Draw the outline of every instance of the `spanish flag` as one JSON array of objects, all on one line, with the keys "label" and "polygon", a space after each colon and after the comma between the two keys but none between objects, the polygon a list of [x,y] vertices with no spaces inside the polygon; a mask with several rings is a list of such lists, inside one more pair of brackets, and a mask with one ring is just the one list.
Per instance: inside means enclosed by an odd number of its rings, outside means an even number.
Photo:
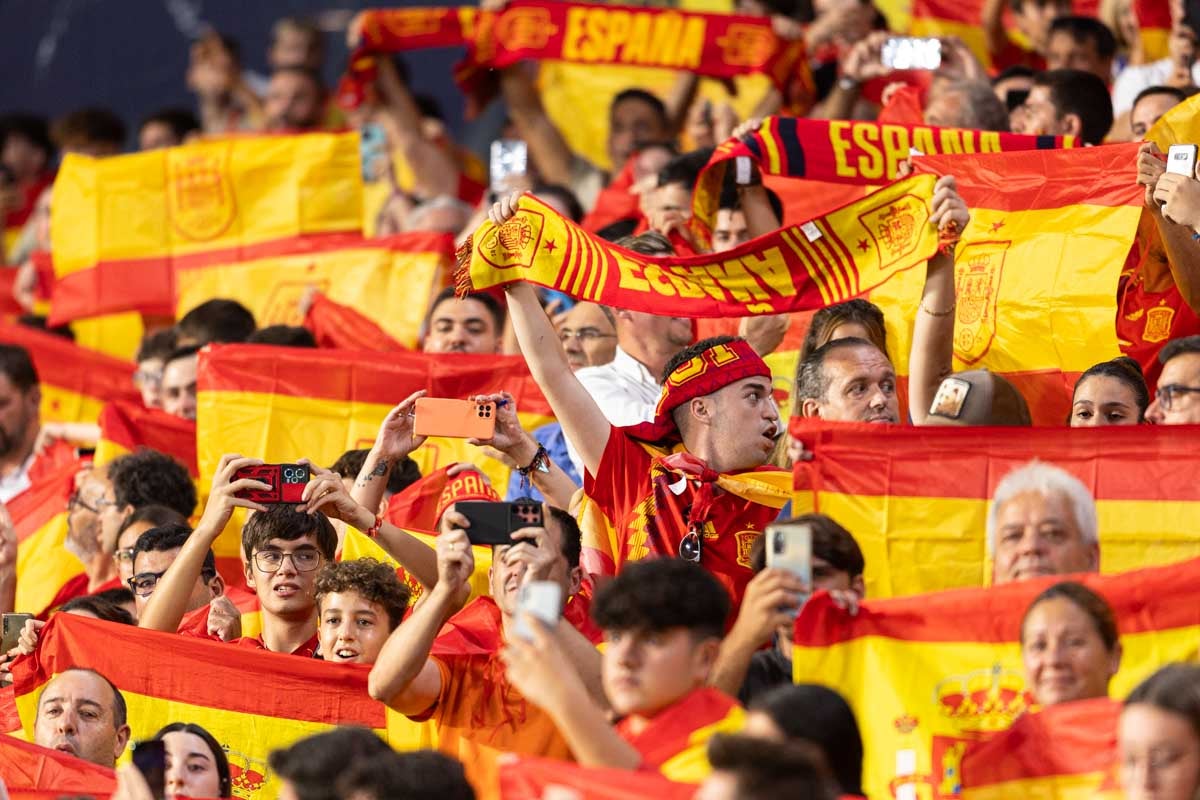
[{"label": "spanish flag", "polygon": [[278,778],[270,772],[266,759],[271,751],[340,725],[357,725],[372,729],[387,739],[388,723],[383,705],[370,699],[365,688],[369,669],[364,665],[337,665],[171,634],[154,632],[71,615],[58,615],[44,628],[36,654],[16,661],[13,670],[17,705],[28,736],[32,738],[38,692],[55,675],[74,665],[97,670],[118,686],[126,700],[133,741],[148,738],[163,725],[180,720],[197,723],[213,734],[226,750],[230,763],[235,797],[274,797],[280,786]]},{"label": "spanish flag", "polygon": [[694,784],[671,781],[656,772],[581,767],[576,764],[543,758],[516,756],[500,766],[500,797],[504,800],[542,800],[559,792],[576,800],[639,800],[652,797],[658,800],[690,800],[697,790]]},{"label": "spanish flag", "polygon": [[115,772],[111,769],[93,764],[70,755],[23,741],[13,736],[2,735],[0,739],[0,783],[8,792],[10,800],[32,799],[44,797],[50,800],[61,796],[98,793],[106,797],[116,788]]},{"label": "spanish flag", "polygon": [[[331,464],[346,450],[372,446],[380,423],[392,407],[413,392],[424,388],[431,397],[466,399],[470,395],[505,390],[513,394],[523,426],[529,431],[552,420],[552,412],[521,358],[513,356],[454,355],[307,350],[247,345],[215,345],[201,352],[198,376],[197,455],[202,480],[208,481],[222,453],[253,455],[271,463],[290,463],[304,456],[319,464]],[[510,470],[460,439],[434,437],[410,454],[425,475],[454,462],[474,462],[495,486],[507,486]],[[217,543],[217,557],[237,555],[236,524]]]},{"label": "spanish flag", "polygon": [[132,382],[134,368],[132,364],[79,346],[64,338],[22,325],[0,323],[0,342],[18,345],[28,350],[38,372],[42,394],[41,415],[43,420],[67,422],[96,422],[105,402],[120,399],[140,403],[140,396]]},{"label": "spanish flag", "polygon": [[157,409],[147,409],[139,403],[117,401],[104,406],[99,417],[100,436],[95,455],[96,465],[105,465],[118,457],[145,447],[168,454],[184,465],[193,477],[197,476],[195,422],[176,417]]},{"label": "spanish flag", "polygon": [[256,254],[234,260],[224,255],[203,264],[196,261],[176,266],[177,316],[208,300],[219,297],[236,300],[252,311],[260,327],[278,324],[302,326],[301,299],[309,290],[317,290],[330,300],[358,311],[404,347],[415,349],[428,302],[447,283],[454,252],[452,235],[419,232],[372,240],[353,234],[292,242],[271,251],[261,250]]},{"label": "spanish flag", "polygon": [[1043,797],[1049,800],[1095,800],[1098,792],[1115,790],[1115,769],[1117,765],[1117,724],[1122,706],[1108,697],[1061,704],[1021,715],[1008,730],[993,734],[967,746],[961,766],[963,800],[1000,800],[1013,797]]},{"label": "spanish flag", "polygon": [[172,148],[103,159],[69,154],[64,160],[57,177],[51,227],[56,282],[52,293],[51,324],[120,311],[172,316],[176,306],[175,270],[193,267],[246,261],[329,237],[361,230],[361,183],[357,134],[311,134],[210,140]]},{"label": "spanish flag", "polygon": [[390,352],[409,350],[391,337],[375,322],[355,309],[332,301],[319,291],[312,296],[311,304],[303,320],[303,326],[311,332],[319,347],[332,349],[371,350]]},{"label": "spanish flag", "polygon": [[[954,370],[985,368],[1005,375],[1027,399],[1035,425],[1061,425],[1068,416],[1072,389],[1079,374],[1098,362],[1120,355],[1115,329],[1117,282],[1135,240],[1142,210],[1143,190],[1135,183],[1136,144],[1087,148],[959,156],[930,156],[913,159],[918,173],[953,175],[972,216],[956,251]],[[907,375],[913,318],[924,280],[924,271],[914,270],[898,276],[869,294],[890,322],[888,347],[899,375]]]},{"label": "spanish flag", "polygon": [[15,610],[39,615],[57,605],[56,599],[69,584],[77,586],[82,578],[83,585],[77,589],[76,594],[86,594],[87,579],[81,562],[66,549],[67,523],[67,502],[73,491],[75,475],[82,466],[77,462],[68,462],[33,483],[30,488],[13,498],[7,505],[18,541]]},{"label": "spanish flag", "polygon": [[[793,670],[795,682],[825,684],[845,696],[860,721],[865,753],[863,784],[869,797],[955,797],[961,788],[961,761],[967,749],[984,735],[1009,728],[1019,716],[1036,709],[1026,687],[1019,642],[1020,620],[1034,597],[1061,578],[1052,577],[1012,583],[986,589],[961,590],[865,602],[853,617],[819,592],[801,611],[794,630]],[[1162,664],[1193,658],[1200,629],[1200,605],[1196,587],[1200,578],[1200,558],[1176,564],[1113,575],[1074,576],[1105,597],[1119,623],[1123,653],[1120,670],[1110,686],[1111,696],[1122,697]],[[1047,782],[1033,776],[1022,783],[1023,797],[1049,797],[1057,778],[1051,775]],[[1090,762],[1078,762],[1077,768],[1091,770]]]},{"label": "spanish flag", "polygon": [[1194,443],[1170,429],[1145,426],[1094,428],[922,428],[793,420],[791,430],[814,454],[813,460],[796,465],[793,511],[826,513],[853,533],[868,564],[865,577],[868,597],[889,597],[988,585],[991,575],[985,533],[988,505],[998,483],[1009,471],[1036,458],[1066,470],[1083,482],[1097,502],[1103,573],[1116,573],[1200,556],[1200,535],[1195,524],[1200,515],[1200,501],[1193,478],[1200,466]]}]

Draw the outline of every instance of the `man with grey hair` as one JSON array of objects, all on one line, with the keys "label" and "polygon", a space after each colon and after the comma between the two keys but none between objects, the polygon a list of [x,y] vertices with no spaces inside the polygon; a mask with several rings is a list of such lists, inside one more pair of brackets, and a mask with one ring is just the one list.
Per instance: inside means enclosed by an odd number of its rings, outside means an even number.
[{"label": "man with grey hair", "polygon": [[124,750],[130,736],[130,729],[127,723],[127,707],[121,692],[102,674],[90,669],[71,667],[47,683],[39,696],[34,729],[35,744],[66,753],[99,765],[112,768]]},{"label": "man with grey hair", "polygon": [[1076,478],[1058,467],[1034,460],[1008,473],[997,486],[989,511],[987,526],[988,544],[994,563],[993,581],[995,585],[1036,577],[1098,571],[1100,558],[1096,504],[1087,488]]},{"label": "man with grey hair", "polygon": [[944,127],[1007,132],[1009,128],[1009,117],[1007,107],[996,95],[990,83],[985,80],[939,80],[934,83],[924,113],[924,123]]}]

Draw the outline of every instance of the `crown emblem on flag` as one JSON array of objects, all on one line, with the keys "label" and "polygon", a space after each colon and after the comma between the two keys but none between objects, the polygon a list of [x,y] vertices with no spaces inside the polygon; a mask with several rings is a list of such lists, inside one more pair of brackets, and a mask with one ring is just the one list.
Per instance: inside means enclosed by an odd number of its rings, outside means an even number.
[{"label": "crown emblem on flag", "polygon": [[722,47],[724,61],[731,65],[758,68],[765,64],[774,55],[776,48],[776,39],[765,26],[755,25],[735,24],[729,26],[724,36],[717,39],[717,43]]},{"label": "crown emblem on flag", "polygon": [[493,228],[484,239],[479,248],[479,253],[488,263],[497,268],[518,267],[530,267],[540,242],[544,220],[543,214],[529,209],[522,209],[518,214],[499,226]]},{"label": "crown emblem on flag", "polygon": [[227,748],[226,752],[230,768],[232,796],[244,800],[256,800],[264,786],[266,782],[268,772],[266,763]]},{"label": "crown emblem on flag", "polygon": [[955,357],[968,365],[976,363],[986,354],[995,336],[996,328],[996,305],[1005,258],[1010,242],[972,242],[963,247],[958,260],[960,266],[955,278],[957,303],[955,337],[954,341]]},{"label": "crown emblem on flag", "polygon": [[210,241],[226,232],[235,219],[237,211],[232,182],[228,173],[228,157],[232,144],[228,142],[210,142],[166,150],[168,213],[175,231],[190,241]]},{"label": "crown emblem on flag", "polygon": [[989,731],[1007,728],[1016,717],[1033,705],[1032,699],[1025,690],[1024,677],[1018,672],[996,664],[966,674],[945,678],[934,687],[934,698],[940,713],[959,724],[963,729]]},{"label": "crown emblem on flag", "polygon": [[552,22],[549,10],[542,8],[515,8],[507,11],[501,15],[496,25],[495,34],[502,47],[509,50],[530,49],[540,49],[546,46],[552,36],[559,30]]},{"label": "crown emblem on flag", "polygon": [[859,220],[874,242],[883,268],[887,267],[912,253],[916,248],[920,239],[919,232],[930,216],[927,205],[923,200],[912,195],[904,195],[859,215]]}]

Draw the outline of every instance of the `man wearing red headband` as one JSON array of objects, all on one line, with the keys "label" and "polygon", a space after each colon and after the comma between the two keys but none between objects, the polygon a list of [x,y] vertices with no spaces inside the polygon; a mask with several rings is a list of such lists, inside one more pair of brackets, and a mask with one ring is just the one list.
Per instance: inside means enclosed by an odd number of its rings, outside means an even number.
[{"label": "man wearing red headband", "polygon": [[[668,362],[664,371],[664,387],[654,421],[626,428],[614,428],[571,369],[531,285],[516,282],[506,287],[513,326],[530,368],[568,438],[578,450],[586,470],[584,486],[588,501],[581,515],[588,572],[615,573],[625,561],[658,556],[678,556],[701,564],[719,579],[737,603],[751,577],[750,548],[790,497],[790,473],[766,465],[784,428],[772,394],[771,373],[761,358],[744,339],[729,337],[706,339],[683,350]],[[496,204],[492,220],[501,223],[506,204]]]}]

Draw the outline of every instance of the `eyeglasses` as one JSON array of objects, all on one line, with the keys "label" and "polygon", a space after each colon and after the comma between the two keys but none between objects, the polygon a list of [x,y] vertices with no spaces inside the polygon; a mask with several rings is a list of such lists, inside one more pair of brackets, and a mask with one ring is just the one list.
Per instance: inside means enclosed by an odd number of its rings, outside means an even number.
[{"label": "eyeglasses", "polygon": [[137,387],[146,386],[160,386],[162,377],[161,372],[139,369],[133,375],[133,382]]},{"label": "eyeglasses", "polygon": [[149,572],[139,573],[131,577],[127,582],[132,592],[139,597],[145,598],[152,594],[159,581],[166,571],[158,572]]},{"label": "eyeglasses", "polygon": [[315,570],[321,563],[321,553],[314,548],[302,548],[295,551],[286,553],[280,550],[270,549],[258,551],[254,555],[254,561],[259,570],[266,573],[275,573],[281,568],[285,558],[291,557],[294,568],[300,572],[307,572]]},{"label": "eyeglasses", "polygon": [[589,342],[605,338],[615,338],[615,334],[606,334],[595,328],[588,327],[577,330],[565,328],[560,330],[559,337],[561,342],[565,343],[574,338],[582,342]]},{"label": "eyeglasses", "polygon": [[134,554],[133,548],[123,548],[115,551],[114,556],[117,562],[132,562]]},{"label": "eyeglasses", "polygon": [[1170,384],[1166,386],[1160,386],[1156,393],[1156,400],[1164,411],[1170,411],[1175,400],[1186,394],[1195,393],[1200,393],[1200,387],[1191,387],[1178,384]]},{"label": "eyeglasses", "polygon": [[109,500],[103,496],[98,498],[94,501],[94,506],[86,503],[77,491],[69,497],[67,506],[69,511],[78,508],[82,508],[94,514],[100,514],[105,507],[116,505],[115,501]]}]

